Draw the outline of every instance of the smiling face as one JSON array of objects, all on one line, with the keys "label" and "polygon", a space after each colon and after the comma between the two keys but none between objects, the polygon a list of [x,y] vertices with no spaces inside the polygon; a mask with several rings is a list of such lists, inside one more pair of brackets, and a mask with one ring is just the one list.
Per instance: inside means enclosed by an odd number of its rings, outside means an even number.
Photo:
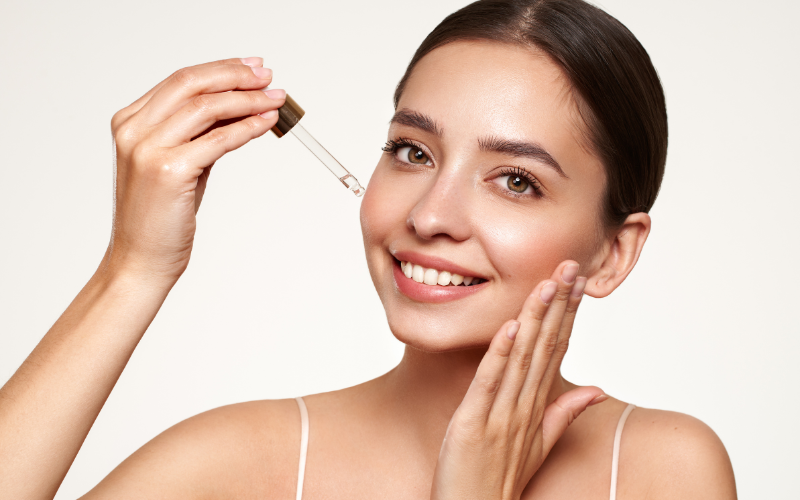
[{"label": "smiling face", "polygon": [[[606,173],[599,159],[588,150],[582,122],[565,76],[553,61],[532,49],[489,42],[455,42],[436,49],[419,61],[406,85],[389,130],[387,149],[373,174],[361,206],[361,221],[369,270],[386,312],[391,331],[403,342],[426,351],[447,351],[487,345],[502,323],[517,316],[524,301],[538,282],[549,277],[560,262],[570,258],[582,264],[581,275],[588,275],[601,263],[606,234],[600,220]],[[458,285],[459,276],[474,277],[470,286]]]}]

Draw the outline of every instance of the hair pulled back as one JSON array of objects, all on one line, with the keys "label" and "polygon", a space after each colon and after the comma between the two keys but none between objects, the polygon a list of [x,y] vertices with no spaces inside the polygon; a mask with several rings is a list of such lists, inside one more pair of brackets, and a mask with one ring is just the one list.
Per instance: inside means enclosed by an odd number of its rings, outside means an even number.
[{"label": "hair pulled back", "polygon": [[484,40],[535,47],[547,54],[562,68],[570,82],[591,145],[605,167],[607,180],[603,221],[609,226],[620,226],[629,214],[649,211],[656,199],[664,173],[667,152],[668,134],[665,98],[657,73],[646,51],[632,33],[620,22],[600,9],[580,0],[479,0],[449,15],[425,39],[415,53],[393,96],[395,107],[416,64],[426,55],[435,49],[451,42]]}]

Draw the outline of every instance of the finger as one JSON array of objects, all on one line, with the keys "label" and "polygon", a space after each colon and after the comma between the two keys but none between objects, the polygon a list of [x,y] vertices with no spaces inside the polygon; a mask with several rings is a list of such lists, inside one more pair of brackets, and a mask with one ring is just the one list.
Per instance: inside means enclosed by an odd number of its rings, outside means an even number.
[{"label": "finger", "polygon": [[559,345],[559,334],[569,299],[571,291],[576,280],[579,268],[578,263],[573,261],[565,261],[554,271],[554,278],[557,283],[556,290],[541,326],[532,355],[531,366],[520,393],[520,404],[526,407],[533,405],[536,398],[541,402],[547,399],[549,387],[542,384],[543,377]]},{"label": "finger", "polygon": [[511,350],[520,326],[520,322],[513,320],[508,320],[495,335],[488,349],[481,362],[464,399],[464,406],[471,408],[483,417],[487,418],[502,380]]},{"label": "finger", "polygon": [[572,288],[558,335],[557,344],[555,350],[542,380],[542,387],[550,387],[553,380],[560,371],[560,367],[568,347],[577,311],[584,294],[583,294],[587,281],[587,277],[578,277],[575,282]]},{"label": "finger", "polygon": [[278,89],[272,89],[265,92],[260,90],[209,94],[202,94],[194,98],[179,111],[157,126],[153,134],[154,140],[162,147],[172,147],[184,144],[208,129],[217,122],[245,116],[259,115],[277,109],[285,103],[285,91]]},{"label": "finger", "polygon": [[556,283],[551,280],[545,280],[538,284],[527,298],[517,319],[521,324],[509,357],[508,364],[497,398],[501,404],[517,404],[520,392],[529,370],[536,338],[548,308],[550,299],[546,301],[542,298],[552,298],[551,293],[555,291]]},{"label": "finger", "polygon": [[141,109],[137,115],[143,126],[149,127],[160,123],[176,112],[193,98],[201,94],[224,92],[232,90],[253,90],[262,89],[270,84],[272,79],[272,73],[269,69],[258,67],[252,67],[241,64],[226,64],[185,68],[172,75]]},{"label": "finger", "polygon": [[189,143],[171,150],[171,154],[181,159],[181,163],[196,170],[195,175],[199,176],[202,169],[214,163],[226,153],[237,149],[253,139],[262,135],[272,128],[277,121],[278,115],[274,110],[272,115],[258,116],[252,116],[223,127],[217,128]]},{"label": "finger", "polygon": [[[152,97],[174,74],[161,81],[141,97],[128,106],[124,108],[114,115],[112,122],[112,132],[116,130],[120,124],[140,110]],[[237,58],[233,58],[201,64],[194,67],[210,67],[228,64],[244,64],[250,66],[263,66],[263,59],[259,58],[247,58],[241,59]]]},{"label": "finger", "polygon": [[587,387],[580,387],[567,392],[561,395],[546,408],[542,423],[542,435],[543,451],[545,456],[550,452],[557,441],[563,434],[567,428],[588,406],[604,401],[609,398],[602,390],[596,387],[591,386]]}]

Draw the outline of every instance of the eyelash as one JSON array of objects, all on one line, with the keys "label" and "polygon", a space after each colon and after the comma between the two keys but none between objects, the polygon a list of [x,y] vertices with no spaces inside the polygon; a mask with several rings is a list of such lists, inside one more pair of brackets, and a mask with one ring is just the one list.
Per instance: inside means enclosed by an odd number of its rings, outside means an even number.
[{"label": "eyelash", "polygon": [[[514,166],[516,167],[505,167],[501,169],[500,174],[496,177],[509,176],[517,176],[521,177],[527,181],[533,189],[533,196],[542,197],[541,186],[538,180],[535,176],[523,168]],[[393,154],[397,152],[400,148],[407,147],[412,147],[424,151],[422,145],[412,140],[402,137],[395,139],[389,139],[381,149],[386,153]],[[509,194],[515,197],[521,197],[530,196],[508,190]]]},{"label": "eyelash", "polygon": [[[504,167],[500,172],[498,177],[509,176],[517,176],[526,180],[533,189],[534,193],[534,196],[541,197],[543,196],[541,189],[541,185],[536,177],[526,170],[520,167]],[[515,193],[509,190],[509,193],[516,197],[527,196],[521,193]]]},{"label": "eyelash", "polygon": [[406,138],[400,137],[395,140],[391,139],[387,140],[386,145],[381,148],[384,152],[392,154],[397,152],[397,150],[403,147],[413,147],[425,151],[421,144]]}]

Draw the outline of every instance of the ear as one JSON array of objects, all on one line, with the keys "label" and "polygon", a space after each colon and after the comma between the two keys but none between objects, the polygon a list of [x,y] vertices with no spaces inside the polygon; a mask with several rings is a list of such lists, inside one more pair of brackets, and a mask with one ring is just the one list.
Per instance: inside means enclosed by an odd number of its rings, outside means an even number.
[{"label": "ear", "polygon": [[642,212],[629,215],[621,227],[613,233],[604,248],[606,253],[600,266],[591,276],[587,276],[587,281],[585,293],[590,296],[597,298],[605,297],[612,293],[625,279],[632,270],[637,262],[651,228],[651,219],[648,214]]}]

